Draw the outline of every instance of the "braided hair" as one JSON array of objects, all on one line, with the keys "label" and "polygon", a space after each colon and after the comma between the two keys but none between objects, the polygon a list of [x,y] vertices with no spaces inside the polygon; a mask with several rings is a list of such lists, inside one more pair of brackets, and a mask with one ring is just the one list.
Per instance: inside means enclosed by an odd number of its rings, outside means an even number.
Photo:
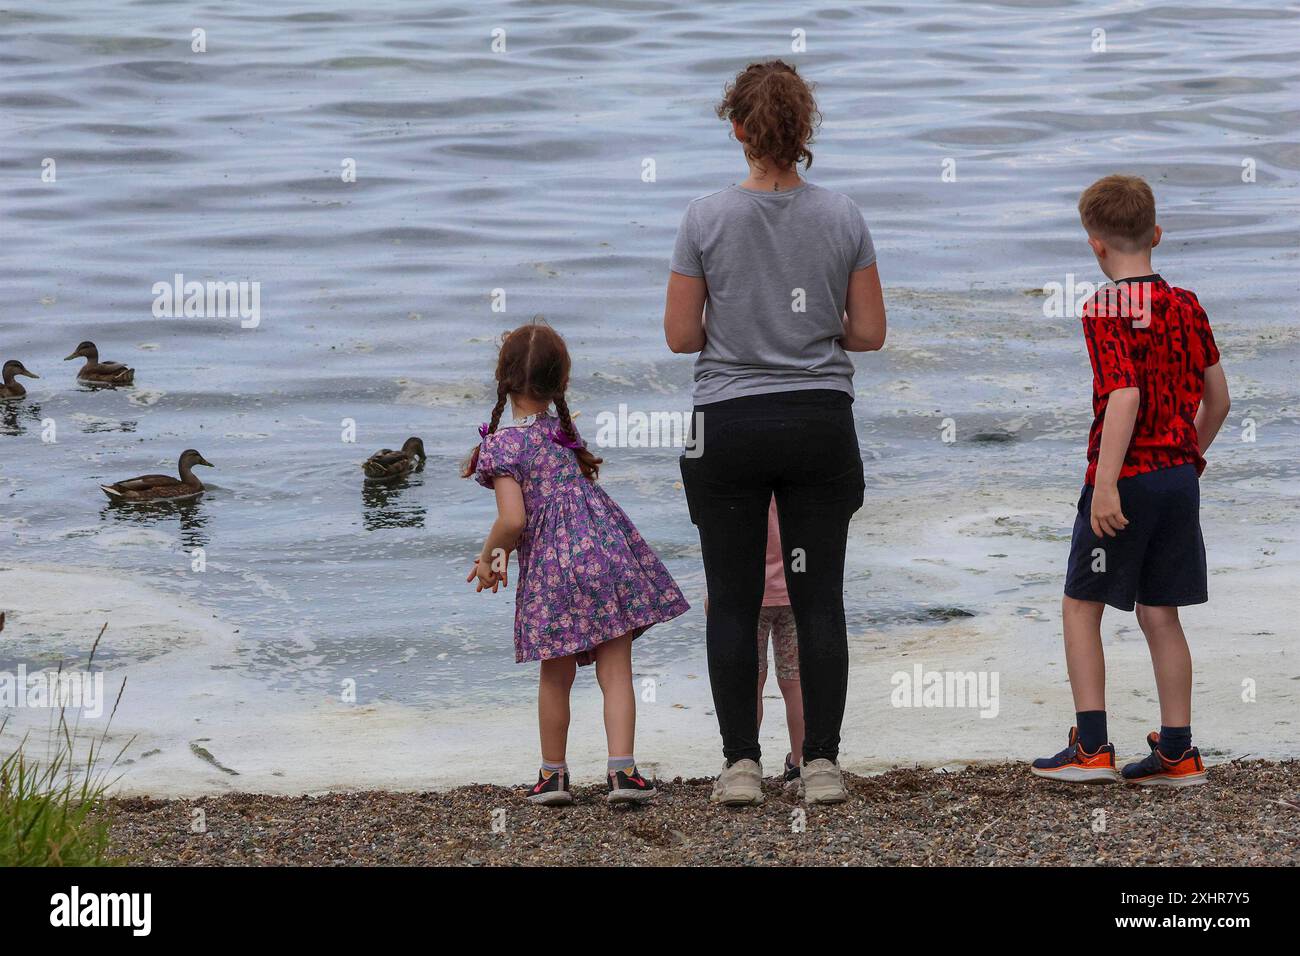
[{"label": "braided hair", "polygon": [[[540,322],[532,322],[505,334],[502,339],[495,376],[497,384],[497,398],[488,423],[487,434],[495,433],[510,395],[522,395],[532,400],[552,403],[555,407],[561,431],[566,439],[575,444],[579,441],[565,395],[571,366],[570,356],[562,337],[549,326]],[[602,460],[584,446],[574,450],[583,476],[592,481],[597,477]],[[472,477],[477,468],[481,446],[475,446],[462,467],[462,477]]]}]

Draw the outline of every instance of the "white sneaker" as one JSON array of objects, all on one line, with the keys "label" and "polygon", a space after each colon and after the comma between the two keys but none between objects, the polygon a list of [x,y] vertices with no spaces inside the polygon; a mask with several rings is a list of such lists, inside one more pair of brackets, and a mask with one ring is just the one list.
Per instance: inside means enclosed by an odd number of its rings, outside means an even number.
[{"label": "white sneaker", "polygon": [[760,763],[750,759],[743,759],[725,766],[713,785],[710,801],[729,806],[755,805],[761,803],[763,798],[761,789],[762,771]]},{"label": "white sneaker", "polygon": [[844,802],[849,798],[843,783],[841,768],[838,763],[823,758],[807,762],[802,762],[800,769],[800,796],[807,804],[831,804]]}]

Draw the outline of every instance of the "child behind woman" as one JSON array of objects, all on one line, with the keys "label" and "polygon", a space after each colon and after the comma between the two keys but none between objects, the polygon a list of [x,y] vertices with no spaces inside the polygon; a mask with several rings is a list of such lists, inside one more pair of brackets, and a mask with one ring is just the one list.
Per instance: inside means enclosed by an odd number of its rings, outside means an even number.
[{"label": "child behind woman", "polygon": [[791,750],[785,757],[782,778],[783,788],[789,792],[798,791],[800,783],[800,767],[792,755],[801,753],[804,733],[802,689],[799,673],[797,629],[786,583],[777,507],[774,496],[769,507],[764,591],[757,628],[758,667],[757,720],[760,731],[763,718],[763,694],[769,670],[769,640],[772,646],[778,685],[784,702]]},{"label": "child behind woman", "polygon": [[791,749],[784,760],[783,787],[791,791],[797,789],[800,776],[799,763],[793,759],[793,755],[802,753],[803,735],[803,703],[799,669],[797,631],[785,579],[785,572],[775,497],[769,507],[765,587],[758,625],[759,670],[758,677],[758,721],[761,729],[763,714],[763,691],[768,673],[768,645],[770,636],[778,685],[784,702]]},{"label": "child behind woman", "polygon": [[[612,803],[653,799],[655,788],[638,774],[634,757],[635,699],[632,682],[631,645],[648,627],[683,614],[689,606],[669,573],[621,509],[595,481],[602,460],[588,451],[574,427],[565,397],[571,362],[562,337],[546,325],[529,323],[503,338],[496,372],[497,400],[490,421],[480,427],[481,444],[471,453],[462,474],[495,491],[498,516],[469,575],[479,591],[506,586],[509,552],[518,553],[514,639],[517,662],[541,661],[538,707],[542,758],[538,781],[527,797],[530,802],[554,805],[573,803],[566,754],[570,715],[569,696],[578,666],[593,663],[604,700],[604,721],[608,745],[607,798]],[[507,402],[512,406],[506,424],[501,421]]]}]

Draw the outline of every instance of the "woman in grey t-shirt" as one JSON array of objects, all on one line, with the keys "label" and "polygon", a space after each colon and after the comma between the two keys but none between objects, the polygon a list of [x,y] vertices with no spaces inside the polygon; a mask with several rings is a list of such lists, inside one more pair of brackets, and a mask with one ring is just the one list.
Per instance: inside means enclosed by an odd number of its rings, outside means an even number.
[{"label": "woman in grey t-shirt", "polygon": [[718,110],[743,146],[750,173],[743,182],[693,201],[684,215],[672,259],[664,322],[668,345],[676,353],[699,353],[695,363],[696,444],[680,460],[688,505],[700,535],[710,603],[707,626],[709,672],[726,762],[712,792],[715,802],[741,804],[761,802],[756,630],[764,586],[767,511],[775,494],[789,594],[796,620],[805,722],[800,791],[811,804],[846,799],[837,757],[847,689],[848,654],[843,604],[843,570],[849,520],[863,502],[863,470],[851,411],[853,366],[846,352],[878,350],[885,341],[885,311],[870,233],[853,199],[802,180],[797,165],[811,166],[810,142],[819,117],[810,86],[787,63],[772,61],[752,64],[729,85]]}]

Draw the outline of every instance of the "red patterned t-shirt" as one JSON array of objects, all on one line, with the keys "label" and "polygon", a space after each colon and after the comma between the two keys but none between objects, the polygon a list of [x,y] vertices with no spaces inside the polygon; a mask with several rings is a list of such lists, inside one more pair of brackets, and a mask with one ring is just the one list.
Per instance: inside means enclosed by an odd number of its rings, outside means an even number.
[{"label": "red patterned t-shirt", "polygon": [[1194,421],[1204,390],[1204,372],[1221,360],[1207,316],[1193,292],[1169,286],[1158,274],[1124,280],[1099,290],[1083,311],[1082,322],[1093,373],[1093,422],[1089,436],[1086,484],[1095,482],[1103,424],[1110,393],[1120,388],[1137,387],[1140,391],[1140,407],[1120,478],[1194,462],[1199,473],[1204,467]]}]

